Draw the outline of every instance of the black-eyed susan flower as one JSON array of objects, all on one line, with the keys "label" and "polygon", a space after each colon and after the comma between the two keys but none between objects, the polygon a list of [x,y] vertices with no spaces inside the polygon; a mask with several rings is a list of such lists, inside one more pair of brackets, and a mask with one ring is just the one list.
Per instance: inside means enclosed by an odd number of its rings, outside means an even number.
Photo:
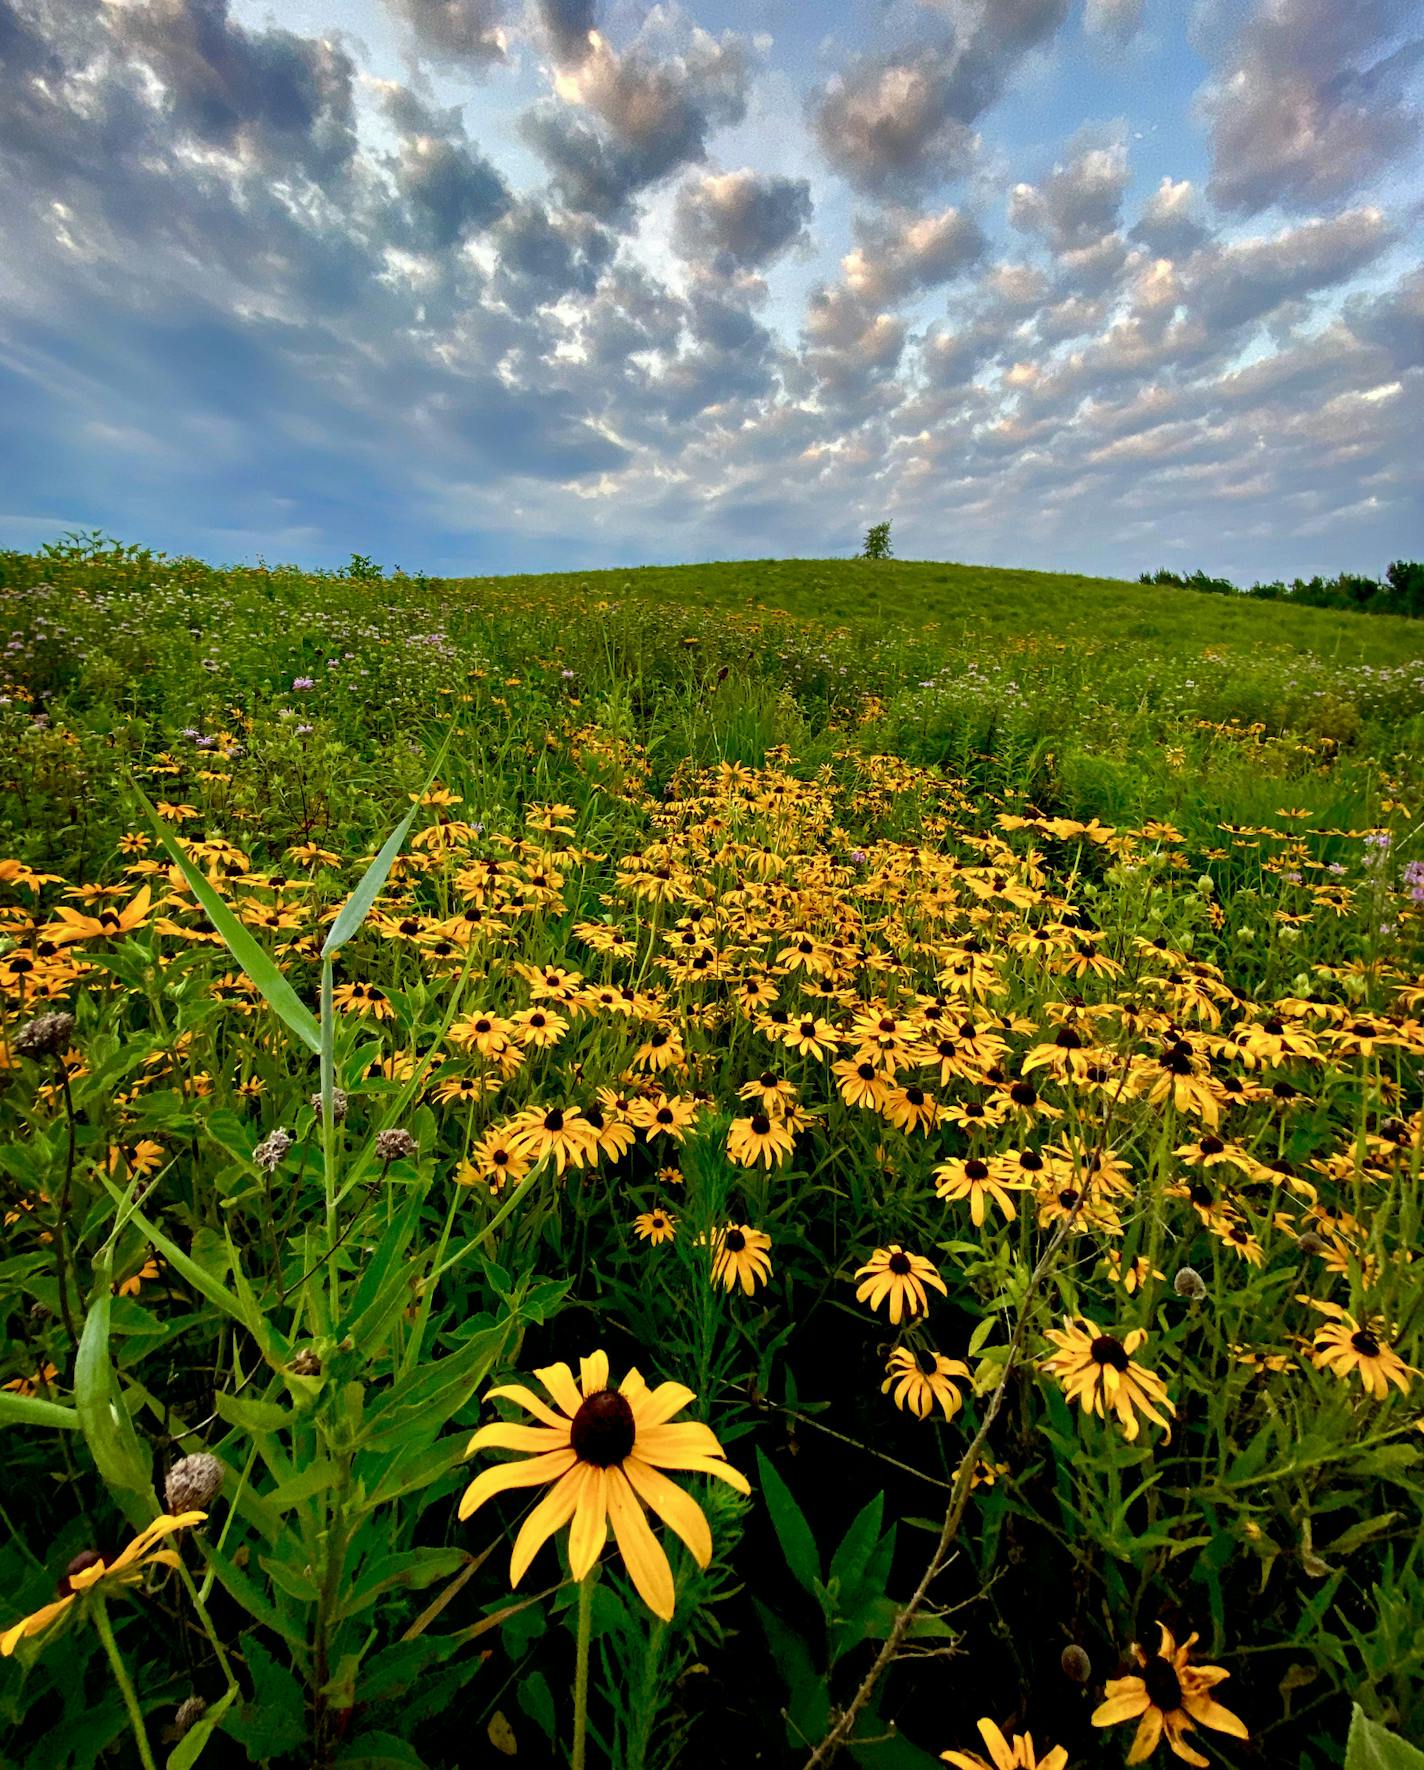
[{"label": "black-eyed susan flower", "polygon": [[1134,1441],[1140,1433],[1139,1414],[1155,1422],[1170,1438],[1170,1426],[1157,1409],[1176,1412],[1161,1378],[1131,1358],[1147,1337],[1145,1330],[1135,1328],[1122,1339],[1101,1331],[1095,1323],[1085,1318],[1066,1318],[1063,1329],[1047,1329],[1047,1337],[1061,1349],[1043,1362],[1043,1371],[1056,1377],[1069,1401],[1078,1401],[1085,1412],[1107,1418],[1110,1411],[1117,1415],[1127,1440]]},{"label": "black-eyed susan flower", "polygon": [[1414,1369],[1407,1366],[1384,1337],[1378,1325],[1362,1324],[1339,1305],[1306,1297],[1301,1299],[1329,1319],[1314,1335],[1311,1348],[1312,1361],[1318,1369],[1328,1370],[1342,1381],[1348,1381],[1352,1372],[1357,1373],[1365,1392],[1381,1401],[1387,1397],[1389,1384],[1393,1383],[1402,1393],[1409,1394]]},{"label": "black-eyed susan flower", "polygon": [[995,1203],[1008,1221],[1016,1218],[1016,1209],[1010,1194],[1011,1190],[1022,1190],[1027,1181],[1013,1179],[1001,1171],[997,1171],[978,1156],[962,1160],[953,1160],[937,1165],[934,1170],[936,1194],[946,1202],[969,1202],[972,1225],[983,1226],[988,1202]]},{"label": "black-eyed susan flower", "polygon": [[459,1165],[455,1177],[456,1183],[462,1185],[483,1185],[496,1194],[509,1182],[518,1182],[526,1176],[532,1164],[532,1158],[517,1146],[509,1133],[496,1127],[490,1130],[471,1151],[469,1157]]},{"label": "black-eyed susan flower", "polygon": [[592,1129],[578,1108],[556,1106],[545,1108],[533,1107],[518,1115],[512,1124],[510,1134],[516,1151],[535,1160],[551,1158],[560,1174],[570,1163],[581,1168],[590,1158],[595,1145]]},{"label": "black-eyed susan flower", "polygon": [[862,1281],[857,1285],[856,1300],[867,1303],[873,1311],[888,1299],[889,1322],[897,1326],[903,1315],[913,1316],[927,1312],[926,1286],[930,1286],[947,1296],[947,1288],[933,1265],[922,1256],[906,1252],[898,1243],[874,1251],[868,1262],[856,1271],[855,1278]]},{"label": "black-eyed susan flower", "polygon": [[525,1519],[512,1548],[510,1582],[516,1587],[540,1547],[565,1524],[571,1524],[568,1542],[570,1570],[575,1580],[584,1580],[603,1551],[610,1524],[633,1585],[655,1615],[667,1622],[674,1613],[675,1591],[670,1565],[644,1514],[645,1505],[683,1541],[700,1567],[708,1566],[713,1543],[705,1515],[691,1496],[660,1472],[665,1469],[708,1474],[747,1494],[750,1484],[726,1460],[715,1434],[703,1423],[672,1421],[695,1397],[691,1389],[669,1381],[650,1391],[638,1371],[630,1369],[617,1390],[608,1387],[608,1356],[599,1350],[581,1360],[579,1383],[563,1362],[533,1373],[554,1403],[552,1408],[522,1384],[490,1389],[488,1397],[513,1400],[537,1418],[537,1427],[500,1421],[483,1427],[471,1437],[467,1455],[488,1447],[531,1453],[523,1460],[487,1468],[468,1485],[457,1510],[463,1521],[499,1491],[553,1484]]},{"label": "black-eyed susan flower", "polygon": [[385,991],[373,984],[358,981],[336,986],[332,993],[333,1004],[340,1013],[385,1020],[392,1018],[395,1010]]},{"label": "black-eyed susan flower", "polygon": [[57,1598],[0,1634],[0,1656],[11,1656],[21,1640],[41,1634],[72,1607],[85,1592],[104,1593],[139,1585],[147,1568],[154,1565],[179,1566],[179,1551],[164,1544],[164,1539],[204,1521],[207,1514],[201,1510],[163,1515],[154,1520],[111,1560],[94,1550],[84,1551],[72,1560],[59,1583]]},{"label": "black-eyed susan flower", "polygon": [[766,1233],[747,1225],[731,1225],[714,1235],[711,1277],[714,1285],[721,1283],[729,1292],[739,1284],[746,1295],[752,1295],[757,1286],[768,1281],[771,1271],[769,1252],[772,1238]]},{"label": "black-eyed susan flower", "polygon": [[948,1421],[962,1405],[962,1393],[952,1378],[969,1378],[969,1367],[963,1361],[950,1358],[934,1350],[896,1347],[887,1360],[887,1375],[882,1385],[882,1393],[891,1393],[895,1406],[924,1420],[937,1405]]},{"label": "black-eyed susan flower", "polygon": [[699,1110],[697,1101],[691,1097],[679,1095],[668,1096],[660,1093],[655,1099],[633,1101],[628,1108],[628,1121],[643,1130],[646,1141],[650,1143],[661,1134],[680,1144],[695,1121]]},{"label": "black-eyed susan flower", "polygon": [[641,1239],[657,1245],[673,1240],[675,1233],[675,1220],[661,1208],[638,1214],[633,1221],[634,1232]]},{"label": "black-eyed susan flower", "polygon": [[769,1116],[765,1111],[758,1111],[747,1117],[733,1120],[729,1128],[726,1148],[730,1158],[741,1165],[752,1168],[762,1162],[768,1169],[785,1161],[793,1151],[794,1143],[791,1129],[782,1118]]},{"label": "black-eyed susan flower", "polygon": [[942,1760],[963,1770],[1064,1770],[1068,1760],[1065,1747],[1054,1747],[1038,1756],[1031,1734],[1006,1736],[992,1719],[985,1717],[976,1723],[989,1754],[988,1759],[976,1752],[943,1751],[940,1755]]},{"label": "black-eyed susan flower", "polygon": [[1182,1735],[1200,1725],[1244,1740],[1249,1731],[1236,1715],[1215,1701],[1211,1691],[1230,1675],[1222,1667],[1190,1665],[1188,1652],[1199,1637],[1194,1632],[1179,1648],[1171,1632],[1159,1621],[1160,1643],[1157,1653],[1149,1657],[1138,1644],[1132,1649],[1141,1673],[1106,1681],[1105,1700],[1092,1714],[1093,1725],[1105,1727],[1136,1719],[1140,1722],[1127,1760],[1130,1765],[1146,1761],[1164,1736],[1172,1753],[1183,1761],[1202,1768],[1210,1762],[1186,1743]]}]

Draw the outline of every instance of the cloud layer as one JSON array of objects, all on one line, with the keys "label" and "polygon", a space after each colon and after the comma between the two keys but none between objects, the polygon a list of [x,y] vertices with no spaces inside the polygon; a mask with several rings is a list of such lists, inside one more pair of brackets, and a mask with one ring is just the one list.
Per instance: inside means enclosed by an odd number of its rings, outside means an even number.
[{"label": "cloud layer", "polygon": [[[901,553],[1128,572],[1160,563],[1272,576],[1417,554],[1424,343],[1417,107],[1424,47],[1395,0],[1197,6],[1192,36],[1140,0],[906,0],[835,8],[823,42],[796,39],[806,14],[767,0],[762,36],[709,26],[672,5],[605,10],[585,0],[348,0],[318,36],[224,0],[0,0],[0,180],[7,238],[0,283],[0,544],[31,545],[75,524],[211,555],[334,561],[355,550],[436,570],[849,550],[867,522],[892,516]],[[1125,114],[1103,68],[1120,57],[1159,57],[1159,74],[1198,66],[1169,127]],[[1057,152],[1013,147],[1051,93],[1068,122]]]}]

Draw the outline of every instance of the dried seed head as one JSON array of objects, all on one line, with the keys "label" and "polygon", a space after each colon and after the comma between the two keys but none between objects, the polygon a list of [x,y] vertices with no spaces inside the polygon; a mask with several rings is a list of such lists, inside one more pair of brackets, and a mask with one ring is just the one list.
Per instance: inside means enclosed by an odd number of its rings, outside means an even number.
[{"label": "dried seed head", "polygon": [[1299,1252],[1304,1256],[1321,1255],[1329,1253],[1329,1244],[1321,1237],[1313,1232],[1307,1231],[1299,1237],[1297,1244]]},{"label": "dried seed head", "polygon": [[1179,1269],[1174,1279],[1173,1288],[1177,1295],[1187,1300],[1195,1302],[1203,1300],[1207,1295],[1207,1287],[1200,1273],[1192,1267],[1185,1266]]},{"label": "dried seed head", "polygon": [[205,1715],[208,1705],[204,1699],[195,1695],[184,1700],[177,1710],[174,1718],[173,1729],[178,1738],[185,1736]]},{"label": "dried seed head", "polygon": [[[338,1087],[333,1089],[333,1118],[335,1123],[339,1124],[345,1121],[348,1109],[348,1095],[346,1090]],[[313,1110],[320,1118],[322,1111],[322,1095],[318,1092],[311,1096],[310,1103]]]},{"label": "dried seed head", "polygon": [[13,1048],[19,1055],[38,1059],[48,1056],[61,1056],[68,1046],[75,1029],[75,1016],[63,1011],[43,1013],[22,1026],[14,1036]]},{"label": "dried seed head", "polygon": [[294,1139],[288,1131],[280,1127],[275,1129],[253,1149],[253,1161],[268,1174],[275,1171],[292,1147]]},{"label": "dried seed head", "polygon": [[384,1164],[403,1158],[414,1156],[418,1150],[417,1140],[408,1132],[402,1129],[393,1128],[378,1133],[375,1142],[376,1154]]},{"label": "dried seed head", "polygon": [[322,1369],[321,1361],[311,1349],[304,1348],[296,1353],[288,1367],[293,1374],[305,1377],[320,1376]]},{"label": "dried seed head", "polygon": [[1091,1661],[1085,1650],[1074,1642],[1063,1649],[1060,1660],[1061,1669],[1068,1678],[1079,1684],[1086,1684],[1092,1675]]},{"label": "dried seed head", "polygon": [[221,1489],[226,1472],[224,1464],[210,1453],[200,1452],[183,1457],[168,1473],[164,1488],[165,1502],[169,1512],[205,1511]]}]

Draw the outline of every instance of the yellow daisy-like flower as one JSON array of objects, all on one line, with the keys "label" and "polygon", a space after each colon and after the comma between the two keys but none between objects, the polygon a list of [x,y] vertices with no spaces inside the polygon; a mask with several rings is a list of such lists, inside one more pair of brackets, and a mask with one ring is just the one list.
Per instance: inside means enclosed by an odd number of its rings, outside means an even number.
[{"label": "yellow daisy-like flower", "polygon": [[1092,1714],[1093,1725],[1105,1727],[1141,1717],[1127,1763],[1138,1764],[1151,1755],[1164,1735],[1173,1754],[1193,1766],[1208,1766],[1209,1760],[1184,1743],[1183,1734],[1199,1725],[1243,1739],[1250,1737],[1240,1718],[1215,1701],[1210,1691],[1230,1674],[1220,1667],[1189,1665],[1189,1651],[1199,1636],[1193,1632],[1179,1648],[1171,1632],[1159,1622],[1161,1641],[1157,1654],[1149,1658],[1137,1644],[1132,1649],[1142,1674],[1106,1680],[1106,1699]]},{"label": "yellow daisy-like flower", "polygon": [[1135,1328],[1123,1339],[1104,1333],[1091,1320],[1065,1318],[1064,1329],[1047,1329],[1047,1337],[1061,1349],[1044,1361],[1042,1370],[1057,1377],[1069,1401],[1079,1401],[1084,1411],[1105,1418],[1115,1411],[1127,1440],[1134,1441],[1140,1432],[1138,1413],[1158,1424],[1170,1439],[1170,1425],[1156,1409],[1176,1412],[1161,1378],[1131,1358],[1147,1337],[1145,1330]]},{"label": "yellow daisy-like flower", "polygon": [[727,1152],[732,1161],[751,1168],[763,1162],[768,1169],[785,1161],[793,1153],[794,1142],[791,1128],[781,1119],[759,1110],[748,1117],[732,1120],[727,1139]]},{"label": "yellow daisy-like flower", "polygon": [[1037,1755],[1031,1734],[1015,1734],[1009,1740],[991,1719],[985,1717],[976,1723],[989,1754],[988,1760],[976,1752],[943,1751],[940,1755],[942,1760],[963,1770],[1064,1770],[1068,1760],[1066,1748],[1055,1746],[1041,1756]]},{"label": "yellow daisy-like flower", "polygon": [[714,1285],[720,1283],[730,1292],[739,1282],[745,1295],[752,1295],[757,1285],[768,1281],[771,1271],[769,1252],[771,1239],[769,1235],[748,1225],[731,1225],[715,1235],[711,1277]]},{"label": "yellow daisy-like flower", "polygon": [[937,1196],[947,1202],[969,1201],[972,1224],[977,1228],[984,1224],[987,1200],[993,1200],[1007,1220],[1013,1221],[1017,1213],[1009,1190],[1022,1190],[1027,1181],[1016,1180],[996,1171],[980,1158],[972,1156],[965,1160],[953,1160],[937,1165],[934,1170]]},{"label": "yellow daisy-like flower", "polygon": [[922,1256],[908,1253],[896,1244],[874,1251],[868,1262],[857,1270],[855,1277],[862,1280],[856,1291],[856,1301],[867,1302],[874,1311],[888,1298],[888,1312],[891,1323],[897,1325],[905,1314],[912,1316],[926,1312],[928,1307],[925,1286],[932,1286],[946,1296],[947,1288],[932,1264]]},{"label": "yellow daisy-like flower", "polygon": [[610,1523],[633,1585],[655,1615],[667,1622],[673,1615],[676,1591],[666,1553],[653,1533],[642,1508],[649,1508],[684,1542],[701,1568],[709,1564],[712,1547],[707,1518],[692,1497],[659,1471],[666,1469],[709,1474],[748,1494],[748,1480],[728,1463],[711,1428],[699,1422],[670,1423],[696,1397],[683,1384],[667,1382],[650,1391],[638,1371],[630,1370],[617,1390],[609,1388],[607,1354],[599,1350],[581,1360],[579,1383],[562,1362],[533,1373],[555,1404],[552,1408],[524,1385],[497,1386],[488,1395],[515,1401],[541,1422],[537,1427],[501,1421],[482,1427],[471,1439],[467,1455],[488,1447],[531,1453],[525,1459],[488,1468],[473,1480],[460,1500],[459,1517],[464,1521],[497,1492],[553,1484],[526,1518],[515,1540],[510,1565],[511,1585],[516,1587],[540,1547],[565,1524],[571,1524],[568,1545],[570,1570],[576,1581],[585,1578],[603,1551]]},{"label": "yellow daisy-like flower", "polygon": [[175,1514],[164,1514],[147,1526],[111,1562],[95,1550],[84,1551],[72,1560],[59,1584],[59,1596],[0,1635],[0,1656],[11,1656],[21,1640],[41,1633],[66,1612],[83,1593],[96,1589],[125,1588],[139,1584],[148,1565],[179,1566],[178,1550],[159,1545],[164,1538],[204,1521],[207,1514],[199,1510]]},{"label": "yellow daisy-like flower", "polygon": [[900,1347],[892,1351],[887,1361],[887,1375],[882,1385],[882,1393],[893,1392],[893,1403],[903,1411],[911,1412],[921,1419],[927,1418],[937,1404],[947,1420],[962,1406],[962,1392],[951,1379],[970,1377],[968,1364],[928,1349],[916,1351]]},{"label": "yellow daisy-like flower", "polygon": [[634,1232],[642,1239],[656,1245],[673,1240],[675,1235],[675,1220],[661,1209],[638,1214],[633,1221]]},{"label": "yellow daisy-like flower", "polygon": [[1311,1355],[1315,1368],[1328,1370],[1345,1383],[1353,1370],[1357,1373],[1365,1391],[1379,1401],[1386,1400],[1391,1381],[1403,1393],[1408,1394],[1415,1371],[1404,1362],[1374,1326],[1360,1323],[1340,1306],[1327,1302],[1305,1298],[1311,1307],[1331,1318],[1314,1334]]}]

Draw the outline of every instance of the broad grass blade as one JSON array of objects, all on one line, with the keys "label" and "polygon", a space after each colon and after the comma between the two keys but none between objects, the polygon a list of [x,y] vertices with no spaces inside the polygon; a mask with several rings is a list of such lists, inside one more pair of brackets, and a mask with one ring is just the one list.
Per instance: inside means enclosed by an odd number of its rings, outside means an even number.
[{"label": "broad grass blade", "polygon": [[320,1034],[316,1019],[304,1005],[275,962],[239,920],[171,836],[142,790],[133,786],[156,835],[184,877],[218,934],[222,937],[242,971],[259,990],[273,1010],[313,1052],[320,1052]]}]

